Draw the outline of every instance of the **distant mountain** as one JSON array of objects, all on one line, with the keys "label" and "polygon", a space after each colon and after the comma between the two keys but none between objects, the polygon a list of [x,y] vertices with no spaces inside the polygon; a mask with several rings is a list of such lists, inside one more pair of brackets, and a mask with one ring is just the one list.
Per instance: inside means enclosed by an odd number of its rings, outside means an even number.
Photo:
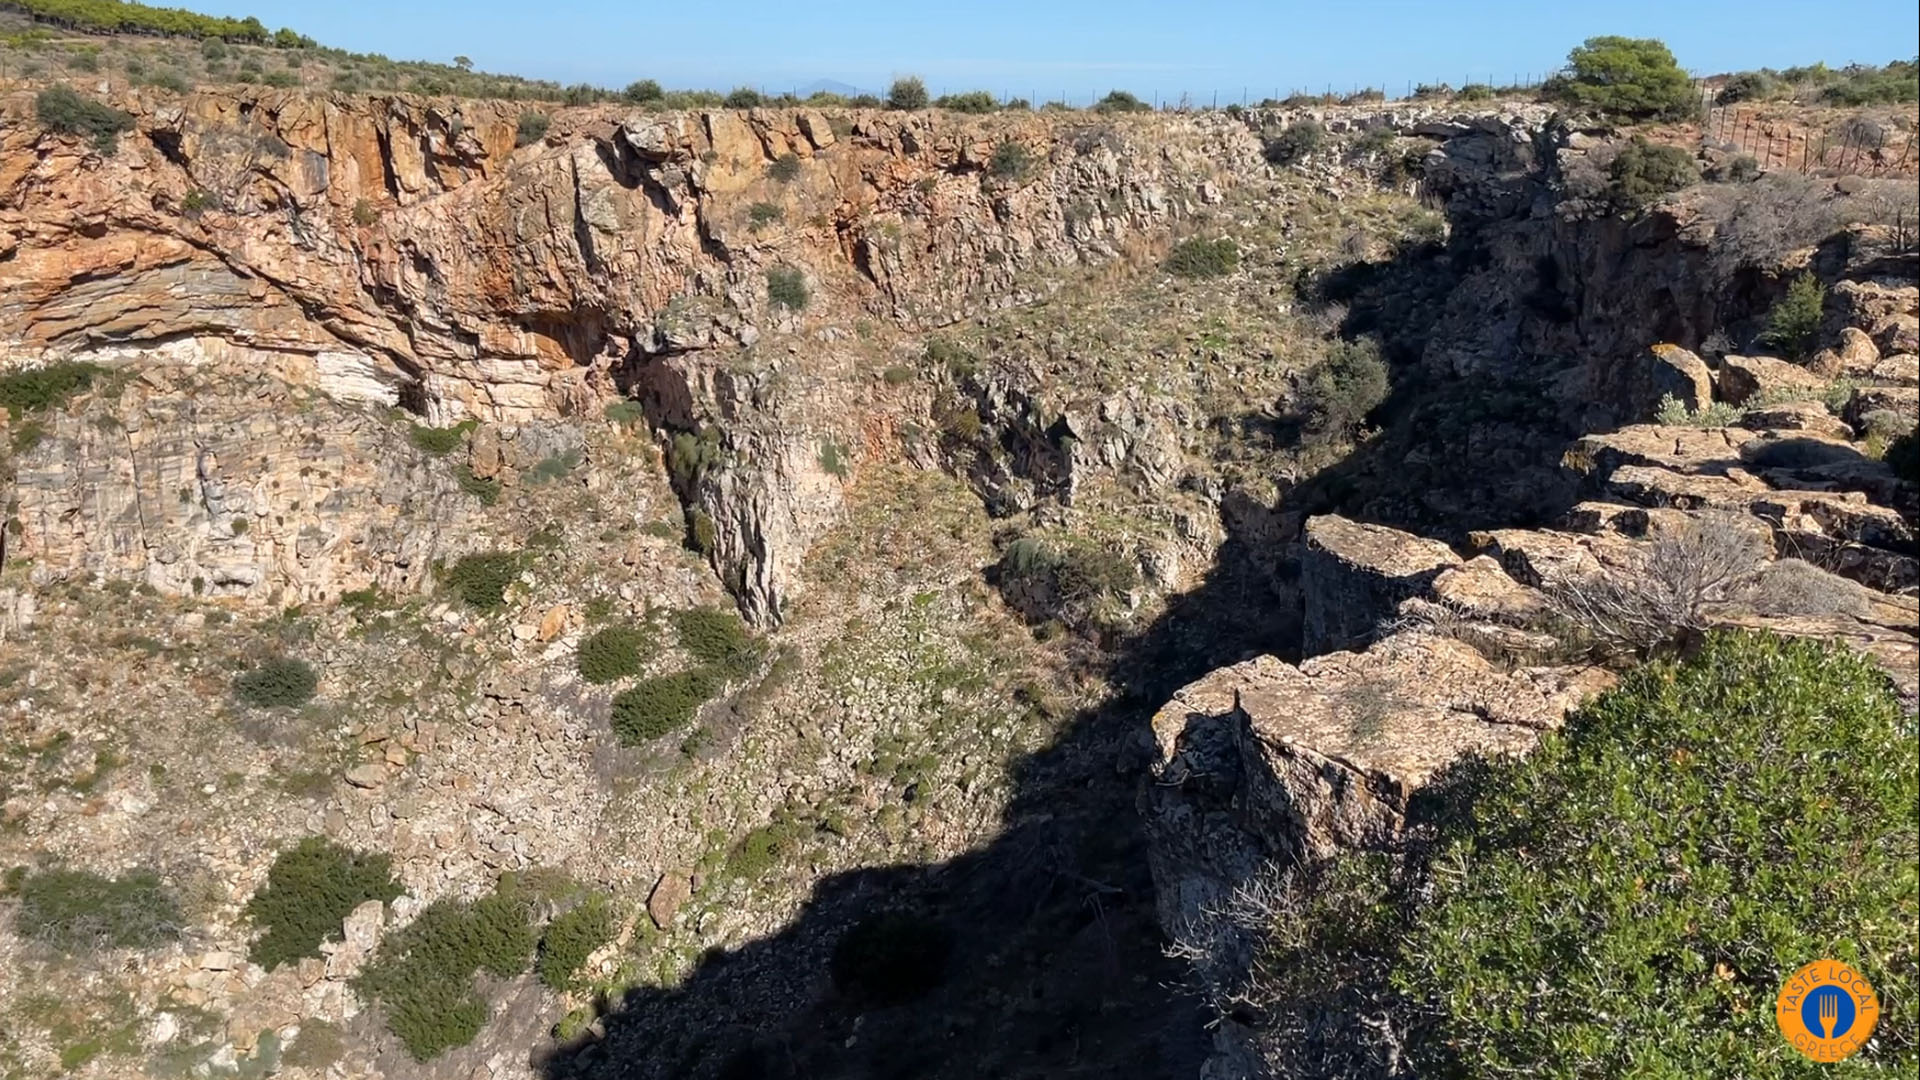
[{"label": "distant mountain", "polygon": [[871,94],[873,91],[830,79],[820,79],[795,89],[796,96],[804,98],[816,93],[831,93],[849,97]]}]

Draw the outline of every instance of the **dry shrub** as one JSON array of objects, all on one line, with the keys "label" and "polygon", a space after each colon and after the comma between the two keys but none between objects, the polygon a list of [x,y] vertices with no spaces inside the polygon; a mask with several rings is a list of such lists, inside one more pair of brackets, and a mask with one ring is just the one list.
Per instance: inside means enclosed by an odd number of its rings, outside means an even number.
[{"label": "dry shrub", "polygon": [[1660,647],[1708,629],[1715,609],[1746,597],[1761,575],[1766,555],[1758,533],[1745,519],[1733,514],[1710,514],[1694,518],[1686,527],[1667,530],[1635,551],[1630,564],[1549,583],[1545,591],[1551,613],[1585,638],[1595,650],[1610,656],[1645,656]]}]

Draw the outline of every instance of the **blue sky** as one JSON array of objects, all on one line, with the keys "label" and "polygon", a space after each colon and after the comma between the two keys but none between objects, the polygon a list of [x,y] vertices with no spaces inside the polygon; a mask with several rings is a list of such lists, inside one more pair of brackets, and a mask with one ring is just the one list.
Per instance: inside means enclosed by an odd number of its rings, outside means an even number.
[{"label": "blue sky", "polygon": [[329,45],[412,60],[470,56],[481,69],[614,86],[650,76],[673,88],[756,86],[775,92],[825,78],[881,90],[896,74],[920,74],[935,92],[976,88],[1045,100],[1125,88],[1147,97],[1261,97],[1280,91],[1386,85],[1403,92],[1408,81],[1508,80],[1554,67],[1584,37],[1607,33],[1660,37],[1671,45],[1683,66],[1703,74],[1756,66],[1884,61],[1912,57],[1920,34],[1915,0],[1622,0],[1585,6],[1514,0],[1326,0],[1264,3],[1215,0],[977,0],[949,5],[904,0],[657,2],[603,0],[554,5],[514,0],[331,0],[172,0],[202,11],[260,17],[269,27],[290,26]]}]

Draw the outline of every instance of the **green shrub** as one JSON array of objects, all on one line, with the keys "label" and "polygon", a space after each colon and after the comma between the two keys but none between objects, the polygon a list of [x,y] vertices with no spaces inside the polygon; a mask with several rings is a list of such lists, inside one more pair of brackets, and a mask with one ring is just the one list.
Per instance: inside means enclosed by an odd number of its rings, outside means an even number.
[{"label": "green shrub", "polygon": [[757,229],[781,221],[784,217],[784,210],[779,205],[767,202],[756,202],[749,205],[748,212],[750,227]]},{"label": "green shrub", "polygon": [[1778,349],[1790,359],[1802,359],[1811,354],[1817,341],[1825,298],[1825,287],[1810,273],[1802,273],[1790,282],[1786,295],[1772,306],[1768,314],[1767,326],[1760,339],[1764,343]]},{"label": "green shrub", "polygon": [[516,147],[524,147],[542,140],[550,129],[551,121],[549,116],[540,112],[525,112],[519,116],[516,127]]},{"label": "green shrub", "polygon": [[967,114],[986,114],[998,110],[998,102],[992,94],[986,91],[971,91],[955,95],[944,95],[933,103],[935,107]]},{"label": "green shrub", "polygon": [[731,91],[724,100],[724,105],[731,109],[748,109],[761,106],[765,99],[758,91],[750,87],[738,87]]},{"label": "green shrub", "polygon": [[612,703],[611,726],[622,745],[635,746],[663,736],[690,723],[698,710],[719,688],[714,675],[697,670],[645,680],[615,696]]},{"label": "green shrub", "polygon": [[1920,68],[1914,61],[1895,61],[1882,68],[1868,66],[1850,67],[1842,72],[1839,80],[1822,91],[1820,99],[1831,104],[1853,107],[1910,103],[1920,100]]},{"label": "green shrub", "polygon": [[1609,194],[1620,209],[1631,211],[1639,210],[1666,195],[1690,187],[1700,181],[1700,172],[1694,155],[1682,147],[1652,143],[1637,134],[1615,156],[1609,167]]},{"label": "green shrub", "polygon": [[1098,112],[1114,112],[1127,113],[1153,111],[1153,106],[1141,100],[1132,93],[1121,90],[1113,90],[1093,104],[1093,109]]},{"label": "green shrub", "polygon": [[378,212],[370,201],[364,198],[356,199],[356,201],[350,213],[355,226],[369,227],[378,221]]},{"label": "green shrub", "polygon": [[577,906],[551,920],[541,936],[535,968],[541,982],[558,992],[576,987],[576,975],[591,954],[613,939],[616,929],[614,914],[606,897],[596,893]]},{"label": "green shrub", "polygon": [[776,267],[765,271],[769,301],[776,306],[796,311],[804,309],[810,300],[810,295],[803,273],[796,268]]},{"label": "green shrub", "polygon": [[1737,425],[1747,412],[1746,408],[1721,402],[1709,402],[1697,409],[1691,410],[1671,394],[1663,395],[1656,412],[1655,422],[1664,426],[1707,428],[1721,428]]},{"label": "green shrub", "polygon": [[1032,156],[1027,147],[1016,141],[1009,140],[1002,142],[996,147],[990,163],[989,171],[994,177],[1002,179],[1017,179],[1025,176],[1031,167]]},{"label": "green shrub", "polygon": [[689,514],[687,539],[692,550],[703,555],[710,555],[714,552],[717,541],[716,527],[710,515],[705,510],[695,509]]},{"label": "green shrub", "polygon": [[886,100],[887,107],[895,110],[912,111],[924,109],[929,105],[929,95],[924,83],[919,77],[903,77],[894,81],[890,86]]},{"label": "green shrub", "polygon": [[711,427],[704,427],[695,432],[678,432],[670,442],[666,456],[669,475],[676,487],[685,492],[689,491],[711,470],[720,466],[725,458],[719,431]]},{"label": "green shrub", "polygon": [[672,617],[679,645],[698,662],[731,674],[736,674],[751,667],[759,658],[758,646],[736,613],[710,607],[698,607],[676,611]]},{"label": "green shrub", "polygon": [[106,369],[94,364],[79,362],[59,362],[35,368],[11,372],[0,376],[0,401],[14,421],[20,420],[24,413],[43,411],[63,405],[75,395],[89,388],[95,378],[105,373]]},{"label": "green shrub", "polygon": [[1679,67],[1669,49],[1657,39],[1634,39],[1618,36],[1596,36],[1570,52],[1568,72],[1549,80],[1543,91],[1561,100],[1605,113],[1636,119],[1678,119],[1693,115],[1699,109],[1697,95],[1686,72]]},{"label": "green shrub", "polygon": [[887,367],[882,373],[882,378],[887,386],[900,386],[912,382],[916,377],[916,373],[913,368],[901,365],[896,365]]},{"label": "green shrub", "polygon": [[865,1004],[887,1006],[903,1004],[919,998],[941,985],[955,945],[951,930],[935,920],[905,912],[885,912],[862,919],[835,944],[829,967],[837,991]]},{"label": "green shrub", "polygon": [[779,156],[768,167],[768,176],[781,184],[790,183],[800,176],[802,165],[800,158],[794,154],[789,152]]},{"label": "green shrub", "polygon": [[1301,389],[1301,409],[1310,432],[1331,437],[1346,436],[1362,423],[1367,415],[1385,401],[1389,390],[1389,373],[1376,344],[1369,339],[1335,344],[1327,356],[1310,370]]},{"label": "green shrub", "polygon": [[301,1019],[297,1036],[281,1057],[281,1063],[287,1067],[307,1069],[317,1073],[324,1073],[345,1056],[347,1049],[345,1036],[339,1025],[319,1018],[306,1017]]},{"label": "green shrub", "polygon": [[1920,1043],[1920,951],[1911,927],[1920,909],[1920,760],[1911,726],[1880,670],[1844,646],[1719,633],[1692,660],[1642,667],[1523,761],[1493,763],[1459,811],[1459,826],[1438,850],[1410,928],[1398,984],[1439,1019],[1418,1053],[1434,1075],[1620,1076],[1693,1074],[1708,1052],[1716,1075],[1762,1078],[1808,1075],[1774,1030],[1774,998],[1789,974],[1814,958],[1833,957],[1854,964],[1873,983],[1884,1006],[1875,1043],[1857,1060],[1890,1075],[1913,1072]]},{"label": "green shrub", "polygon": [[1764,70],[1739,72],[1729,77],[1721,86],[1715,98],[1719,105],[1728,105],[1744,101],[1760,100],[1772,95],[1778,83],[1772,73]]},{"label": "green shrub", "polygon": [[646,418],[644,406],[640,402],[627,399],[623,399],[608,404],[603,411],[603,418],[624,428],[631,429],[643,424]]},{"label": "green shrub", "polygon": [[652,79],[643,79],[629,84],[622,93],[622,99],[629,104],[643,104],[660,101],[664,98],[664,91],[660,83]]},{"label": "green shrub", "polygon": [[582,455],[579,450],[574,449],[550,455],[540,460],[526,473],[526,479],[529,484],[536,486],[557,481],[565,478],[581,463]]},{"label": "green shrub", "polygon": [[110,156],[117,150],[118,135],[133,128],[134,121],[131,115],[80,95],[62,84],[40,91],[35,100],[37,121],[46,129],[63,134],[82,135],[91,138],[97,151]]},{"label": "green shrub", "polygon": [[[185,77],[178,72],[168,68],[151,71],[142,81],[144,85],[165,90],[177,94],[186,94],[191,88]],[[273,84],[273,80],[270,76],[263,81]],[[273,73],[278,76],[285,73]]]},{"label": "green shrub", "polygon": [[521,559],[518,554],[506,552],[486,552],[464,556],[442,574],[443,584],[458,594],[467,605],[481,611],[493,611],[505,606],[505,591],[521,574]]},{"label": "green shrub", "polygon": [[526,970],[536,941],[528,903],[507,890],[500,890],[473,903],[445,900],[427,906],[412,923],[387,936],[354,985],[361,995],[382,1005],[388,1026],[416,1060],[426,1061],[451,1048],[469,1043],[487,1020],[488,1007],[475,990],[474,976],[481,972],[507,979]]},{"label": "green shrub", "polygon": [[18,936],[43,944],[70,955],[100,948],[148,948],[176,939],[184,923],[176,898],[152,872],[135,871],[114,879],[78,870],[52,869],[24,875],[13,888],[18,901],[12,928]]},{"label": "green shrub", "polygon": [[501,483],[495,478],[482,478],[473,473],[470,467],[463,463],[456,466],[454,470],[456,480],[463,493],[473,496],[484,505],[490,506],[497,502],[501,489]]},{"label": "green shrub", "polygon": [[1264,155],[1270,163],[1283,166],[1291,165],[1305,159],[1322,146],[1326,140],[1326,130],[1318,121],[1302,120],[1291,124],[1278,134],[1264,140]]},{"label": "green shrub", "polygon": [[1164,265],[1170,273],[1187,278],[1216,278],[1228,275],[1237,267],[1239,255],[1238,248],[1229,238],[1208,239],[1195,237],[1183,241],[1173,247]]},{"label": "green shrub", "polygon": [[263,661],[252,669],[237,676],[232,683],[235,694],[243,703],[259,708],[291,707],[300,705],[311,699],[317,688],[317,674],[309,664],[297,658],[275,657]]},{"label": "green shrub", "polygon": [[355,852],[316,835],[277,855],[265,883],[247,904],[246,915],[263,933],[250,947],[249,960],[270,970],[306,957],[319,956],[324,941],[341,940],[343,920],[359,905],[373,899],[388,904],[402,894],[402,888],[392,874],[388,855]]},{"label": "green shrub", "polygon": [[420,449],[437,456],[443,456],[458,448],[467,436],[477,425],[476,421],[469,419],[448,427],[434,427],[415,424],[410,427],[410,438],[413,444]]},{"label": "green shrub", "polygon": [[821,468],[829,474],[843,481],[850,476],[851,468],[845,447],[829,439],[823,439],[819,446],[818,459]]},{"label": "green shrub", "polygon": [[577,669],[585,680],[594,684],[605,684],[638,674],[643,669],[643,654],[653,649],[652,635],[643,630],[631,627],[607,627],[592,634],[581,643],[576,656]]},{"label": "green shrub", "polygon": [[1495,96],[1494,88],[1490,84],[1480,83],[1469,83],[1462,86],[1455,96],[1456,101],[1467,102],[1475,102],[1492,100]]}]

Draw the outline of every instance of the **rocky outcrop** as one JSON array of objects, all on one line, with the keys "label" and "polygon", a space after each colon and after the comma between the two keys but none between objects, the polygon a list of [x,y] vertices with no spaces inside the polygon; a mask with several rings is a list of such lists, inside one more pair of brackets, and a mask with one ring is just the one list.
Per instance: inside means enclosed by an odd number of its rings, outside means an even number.
[{"label": "rocky outcrop", "polygon": [[1303,653],[1310,656],[1339,649],[1364,647],[1381,623],[1392,617],[1403,600],[1427,592],[1441,572],[1457,567],[1461,560],[1447,545],[1381,526],[1362,524],[1332,515],[1311,519],[1306,525],[1300,574],[1303,605]]}]

